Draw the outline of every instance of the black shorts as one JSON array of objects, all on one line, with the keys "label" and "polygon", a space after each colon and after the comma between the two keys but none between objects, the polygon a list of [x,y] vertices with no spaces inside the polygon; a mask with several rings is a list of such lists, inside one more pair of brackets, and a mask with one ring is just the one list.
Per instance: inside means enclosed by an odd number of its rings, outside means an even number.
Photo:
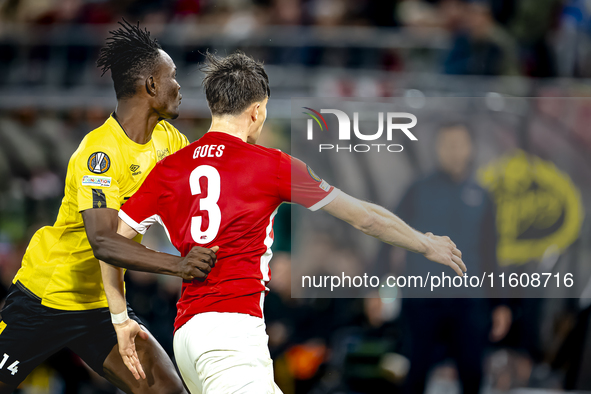
[{"label": "black shorts", "polygon": [[[116,335],[111,320],[109,309],[103,308],[84,311],[69,311],[53,309],[42,305],[40,300],[19,283],[10,287],[4,308],[1,313],[2,317],[0,324],[0,381],[13,386],[24,380],[31,371],[51,355],[64,348],[69,348],[85,361],[92,369],[103,376],[103,362],[117,342]],[[135,314],[128,306],[128,316],[142,324]]]}]

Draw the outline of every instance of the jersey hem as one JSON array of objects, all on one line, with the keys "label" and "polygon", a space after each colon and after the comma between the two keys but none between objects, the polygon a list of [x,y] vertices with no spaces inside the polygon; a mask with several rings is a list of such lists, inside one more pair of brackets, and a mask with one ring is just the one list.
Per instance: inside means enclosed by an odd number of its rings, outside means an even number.
[{"label": "jersey hem", "polygon": [[84,311],[100,309],[108,308],[108,301],[93,303],[82,306],[81,304],[77,304],[77,307],[68,307],[45,300],[42,300],[41,304],[46,307],[53,309],[64,311]]},{"label": "jersey hem", "polygon": [[12,281],[17,288],[27,296],[32,299],[44,306],[48,308],[60,311],[72,311],[70,312],[82,311],[95,310],[108,308],[108,301],[101,301],[84,305],[80,304],[76,304],[76,306],[69,307],[59,303],[55,303],[42,298],[36,294],[28,288],[19,280]]},{"label": "jersey hem", "polygon": [[[185,324],[194,316],[198,314],[210,312],[225,313],[238,313],[245,314],[264,319],[262,304],[264,301],[265,291],[264,291],[237,298],[225,299],[214,304],[195,306],[199,301],[195,300],[189,301],[191,306],[187,308],[175,319],[174,328],[174,333]],[[186,303],[188,301],[181,296],[180,302]],[[177,312],[180,312],[180,306],[177,306]]]}]

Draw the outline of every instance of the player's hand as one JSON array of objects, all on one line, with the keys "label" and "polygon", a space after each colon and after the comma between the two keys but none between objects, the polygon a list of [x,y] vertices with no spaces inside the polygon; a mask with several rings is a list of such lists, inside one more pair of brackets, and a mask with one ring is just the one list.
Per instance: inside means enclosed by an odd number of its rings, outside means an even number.
[{"label": "player's hand", "polygon": [[191,250],[180,262],[179,272],[181,277],[185,280],[190,280],[197,279],[204,280],[211,271],[211,270],[215,265],[217,261],[216,253],[219,249],[219,247],[215,246],[210,249],[196,246],[191,249]]},{"label": "player's hand", "polygon": [[463,276],[463,272],[466,272],[467,268],[461,258],[463,253],[459,250],[449,237],[445,236],[436,236],[431,233],[426,233],[425,235],[427,239],[427,252],[423,255],[429,260],[451,267],[459,276]]},{"label": "player's hand", "polygon": [[147,378],[138,357],[135,345],[136,336],[146,340],[149,338],[148,333],[142,330],[138,323],[134,319],[130,319],[120,324],[113,324],[116,332],[119,347],[119,351],[124,363],[131,372],[136,380]]}]

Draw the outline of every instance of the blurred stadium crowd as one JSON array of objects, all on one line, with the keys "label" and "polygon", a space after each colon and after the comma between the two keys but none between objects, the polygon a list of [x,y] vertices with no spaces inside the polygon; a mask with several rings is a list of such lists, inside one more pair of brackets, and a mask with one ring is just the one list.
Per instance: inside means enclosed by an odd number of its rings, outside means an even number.
[{"label": "blurred stadium crowd", "polygon": [[[290,152],[290,97],[485,96],[491,92],[533,97],[588,97],[591,72],[591,6],[585,0],[401,0],[395,1],[333,0],[0,0],[0,292],[5,292],[18,268],[31,235],[41,226],[53,223],[63,194],[63,183],[68,159],[86,133],[103,123],[114,109],[115,99],[109,76],[101,77],[94,64],[107,33],[121,17],[145,24],[176,62],[184,96],[180,118],[173,124],[193,142],[209,128],[209,114],[200,86],[199,64],[206,49],[222,55],[240,49],[266,64],[272,88],[269,116],[261,143]],[[409,365],[406,327],[399,303],[380,299],[292,299],[290,286],[291,210],[284,205],[275,220],[273,275],[265,312],[277,382],[285,394],[402,392]],[[591,390],[591,351],[590,306],[574,300],[531,300],[511,301],[513,325],[507,336],[487,345],[484,391],[520,388]],[[528,137],[528,111],[516,114],[513,147],[544,155],[559,141],[569,145],[556,156],[544,156],[553,163],[576,156],[591,157],[591,106],[586,100],[568,117],[546,108],[556,132],[550,139],[543,133]],[[172,327],[180,285],[174,278],[127,272],[128,301],[168,352],[172,353]],[[91,372],[70,352],[61,352],[35,371],[23,385],[22,393],[108,393],[114,390]],[[428,393],[459,393],[458,373],[444,356],[429,378]],[[405,181],[390,207],[397,205],[405,186],[435,167],[435,163],[421,167],[421,158],[409,161]],[[175,253],[161,231],[151,229],[144,242],[155,249]],[[583,190],[583,206],[591,210],[588,167],[574,175],[576,185]],[[330,237],[314,243],[319,257],[338,253]],[[586,221],[575,246],[589,245],[590,229]],[[584,262],[590,249],[584,246],[575,258]],[[337,256],[355,265],[355,254]]]}]

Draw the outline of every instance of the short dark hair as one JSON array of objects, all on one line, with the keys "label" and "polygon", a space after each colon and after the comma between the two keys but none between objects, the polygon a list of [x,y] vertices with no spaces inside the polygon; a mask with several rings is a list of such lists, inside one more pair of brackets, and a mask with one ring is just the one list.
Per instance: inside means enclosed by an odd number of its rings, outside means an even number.
[{"label": "short dark hair", "polygon": [[261,101],[270,96],[269,80],[262,63],[258,62],[239,51],[223,58],[216,56],[206,51],[206,62],[200,69],[206,74],[202,82],[208,104],[213,115],[237,115],[241,113],[252,103]]},{"label": "short dark hair", "polygon": [[135,26],[124,20],[118,23],[122,26],[116,30],[110,32],[111,36],[107,38],[107,42],[105,47],[101,48],[97,66],[102,68],[102,76],[110,69],[117,98],[118,99],[129,97],[133,96],[136,92],[136,88],[138,80],[142,73],[148,70],[152,71],[160,55],[159,51],[161,47],[155,39],[151,39],[148,30],[139,28],[139,22]]}]

